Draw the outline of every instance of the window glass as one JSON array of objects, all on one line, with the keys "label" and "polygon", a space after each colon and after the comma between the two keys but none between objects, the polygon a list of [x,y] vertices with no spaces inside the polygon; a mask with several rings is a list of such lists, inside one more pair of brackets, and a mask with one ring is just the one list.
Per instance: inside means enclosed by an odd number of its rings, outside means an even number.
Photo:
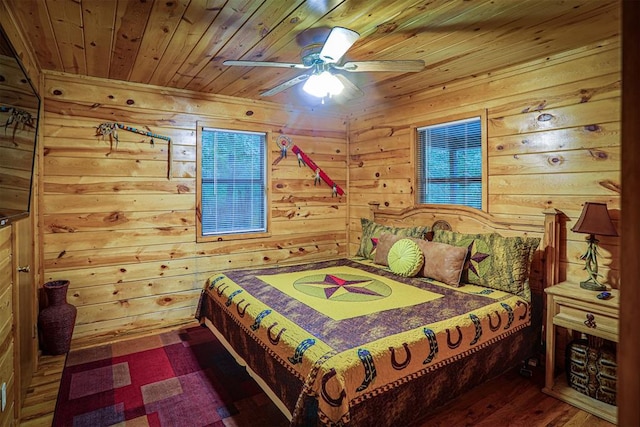
[{"label": "window glass", "polygon": [[208,128],[203,128],[202,135],[200,183],[201,232],[203,236],[230,234],[262,233],[267,231],[266,146],[266,133],[261,133]]},{"label": "window glass", "polygon": [[482,172],[481,121],[480,117],[418,128],[417,151],[418,202],[425,204],[453,204],[464,205],[480,209],[482,208]]}]

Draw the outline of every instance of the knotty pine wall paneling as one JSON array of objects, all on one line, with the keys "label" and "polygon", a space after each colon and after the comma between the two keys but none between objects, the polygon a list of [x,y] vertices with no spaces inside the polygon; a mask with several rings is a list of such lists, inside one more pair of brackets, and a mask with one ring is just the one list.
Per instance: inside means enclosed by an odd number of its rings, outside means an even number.
[{"label": "knotty pine wall paneling", "polygon": [[[8,390],[9,400],[14,406],[13,412],[9,405],[0,418],[0,425],[12,419],[19,425],[21,404],[25,395],[33,373],[36,369],[38,356],[36,327],[38,301],[37,290],[41,284],[41,261],[40,254],[41,240],[38,232],[39,226],[39,193],[38,180],[41,158],[40,131],[42,126],[39,121],[38,128],[31,196],[30,217],[22,219],[0,230],[2,251],[2,284],[9,280],[13,289],[13,303],[8,311],[2,303],[0,335],[0,360],[0,369],[4,378],[10,374],[12,379]],[[14,10],[6,5],[6,0],[0,0],[0,25],[8,38],[37,93],[42,94],[42,75],[34,54],[24,34],[17,23]],[[13,318],[13,325],[9,324],[10,336],[6,336],[6,316]],[[22,163],[23,156],[16,156],[14,167]],[[11,236],[8,256],[6,250],[6,236]],[[29,267],[29,271],[18,272],[18,266]],[[12,355],[6,353],[10,338]],[[29,176],[23,174],[19,179],[28,181]],[[17,139],[21,148],[25,145]],[[6,274],[7,270],[10,275],[8,280]],[[8,371],[12,362],[14,367]],[[10,264],[4,264],[8,258]],[[25,131],[17,133],[23,135]],[[8,191],[5,187],[1,191]]]},{"label": "knotty pine wall paneling", "polygon": [[[413,205],[415,197],[413,134],[417,127],[429,121],[487,109],[488,156],[487,160],[488,212],[502,218],[521,218],[538,223],[542,221],[542,210],[555,207],[566,215],[566,238],[562,253],[561,278],[587,279],[580,257],[586,249],[585,235],[570,232],[586,201],[606,202],[615,223],[619,222],[621,177],[620,142],[621,62],[620,39],[616,37],[596,44],[459,82],[414,94],[410,99],[350,117],[349,173],[350,177],[350,254],[356,253],[360,240],[360,218],[368,215],[368,201],[377,200],[385,207],[400,209]],[[609,284],[618,287],[620,261],[619,238],[600,237],[600,269]]]},{"label": "knotty pine wall paneling", "polygon": [[[6,124],[11,117],[8,112],[3,112],[0,121],[5,129],[0,134],[0,190],[3,195],[0,207],[3,216],[11,216],[23,213],[29,202],[34,145],[37,136],[35,127],[19,125],[17,122]],[[10,99],[11,105],[29,113],[36,119],[38,113],[37,104],[31,93],[31,88],[24,78],[24,73],[12,56],[8,57],[0,54],[0,64],[3,72],[0,90],[3,99]]]},{"label": "knotty pine wall paneling", "polygon": [[[299,167],[294,154],[272,166],[270,238],[196,243],[196,123],[225,120],[234,129],[247,123],[270,132],[270,165],[280,155],[276,140],[281,133],[287,135],[342,187],[346,188],[347,166],[346,118],[310,110],[296,110],[272,104],[156,87],[60,74],[44,73],[44,153],[42,183],[42,205],[45,279],[70,279],[68,300],[79,309],[74,337],[113,333],[134,328],[152,328],[161,323],[192,319],[201,288],[209,274],[224,269],[326,259],[347,255],[347,196],[333,197],[327,184],[313,186],[313,172],[307,167]],[[172,179],[168,180],[167,142],[158,138],[152,146],[148,137],[118,129],[119,142],[97,136],[95,127],[104,122],[116,122],[172,138]]]},{"label": "knotty pine wall paneling", "polygon": [[8,426],[13,425],[15,418],[14,413],[16,376],[14,366],[14,342],[13,326],[14,322],[13,311],[14,287],[13,278],[12,227],[9,226],[0,228],[0,387],[4,387],[6,399],[4,410],[0,412],[0,426]]}]

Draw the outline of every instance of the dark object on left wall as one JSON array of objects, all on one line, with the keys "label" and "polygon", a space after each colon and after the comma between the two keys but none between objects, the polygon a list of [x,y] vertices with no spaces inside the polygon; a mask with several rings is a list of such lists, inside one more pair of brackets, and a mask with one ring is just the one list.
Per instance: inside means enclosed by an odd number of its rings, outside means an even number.
[{"label": "dark object on left wall", "polygon": [[46,354],[55,355],[66,354],[69,350],[77,313],[76,307],[67,302],[66,295],[70,282],[67,280],[58,280],[45,283],[43,287],[45,291],[48,303],[47,307],[40,311],[38,322],[43,350]]},{"label": "dark object on left wall", "polygon": [[37,162],[35,162],[38,137],[40,100],[36,87],[30,79],[21,62],[21,56],[14,49],[4,31],[0,29],[0,159],[3,159],[2,178],[0,182],[0,227],[5,226],[22,218],[28,217],[32,208],[31,204],[33,187],[33,177]]}]

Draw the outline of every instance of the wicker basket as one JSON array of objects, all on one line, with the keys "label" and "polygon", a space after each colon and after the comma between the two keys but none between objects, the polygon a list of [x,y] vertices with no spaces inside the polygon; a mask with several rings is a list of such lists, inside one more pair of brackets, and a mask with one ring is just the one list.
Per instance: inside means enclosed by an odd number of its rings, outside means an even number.
[{"label": "wicker basket", "polygon": [[616,405],[616,395],[617,367],[615,350],[605,345],[594,344],[585,339],[571,341],[568,345],[566,355],[566,371],[568,384],[574,389],[593,398],[612,405]]},{"label": "wicker basket", "polygon": [[67,280],[57,280],[45,283],[43,287],[49,305],[40,312],[38,322],[43,350],[48,354],[53,355],[58,355],[66,353],[69,351],[72,336],[75,324],[77,308],[67,302],[66,297],[67,292],[70,282]]}]

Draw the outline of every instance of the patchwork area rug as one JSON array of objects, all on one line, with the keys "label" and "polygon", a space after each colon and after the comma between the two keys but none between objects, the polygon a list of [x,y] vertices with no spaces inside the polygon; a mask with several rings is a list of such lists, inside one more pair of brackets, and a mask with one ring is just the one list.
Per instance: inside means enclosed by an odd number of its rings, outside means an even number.
[{"label": "patchwork area rug", "polygon": [[241,366],[235,360],[209,330],[203,327],[197,326],[103,346],[73,351],[68,354],[62,377],[53,426],[89,426],[94,427],[115,425],[126,426],[288,426],[288,421]]}]

